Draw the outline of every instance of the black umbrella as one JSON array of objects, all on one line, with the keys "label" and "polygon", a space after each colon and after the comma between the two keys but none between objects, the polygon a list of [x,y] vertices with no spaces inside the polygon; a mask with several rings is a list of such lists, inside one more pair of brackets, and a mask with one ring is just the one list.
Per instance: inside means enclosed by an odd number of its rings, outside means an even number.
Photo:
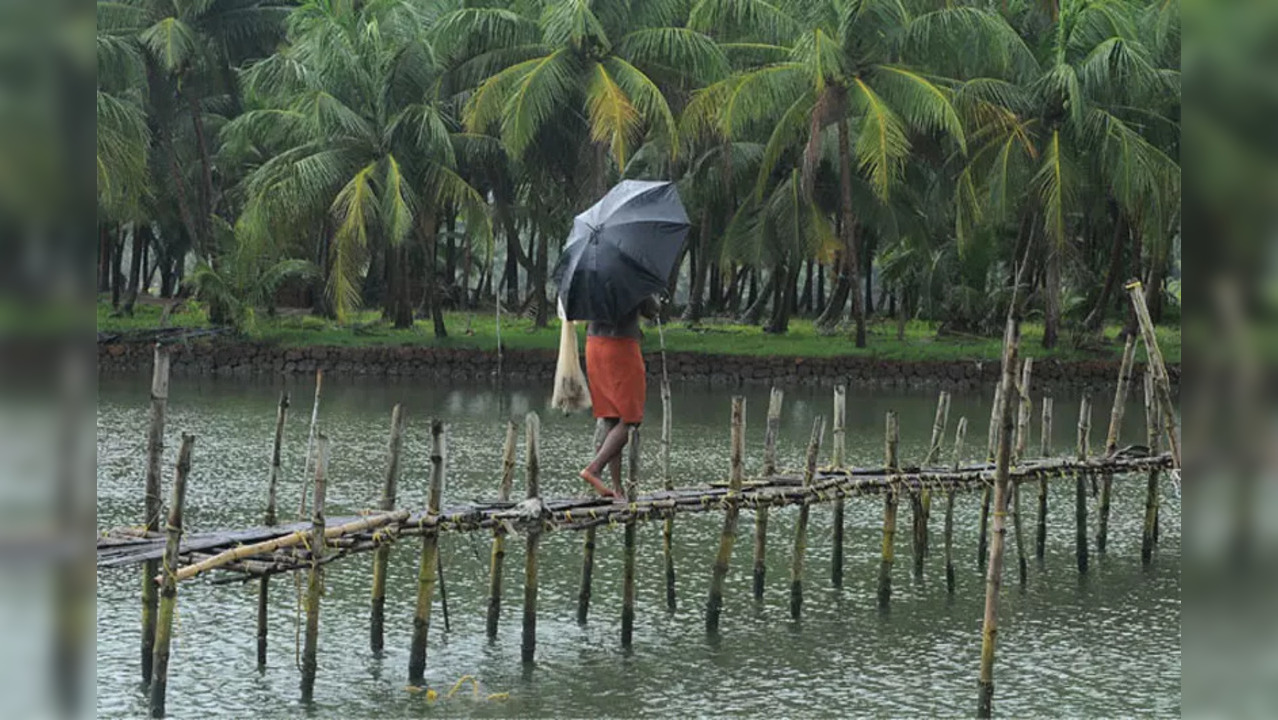
[{"label": "black umbrella", "polygon": [[626,180],[613,187],[600,201],[576,217],[569,239],[561,254],[553,275],[568,319],[618,323],[646,298],[665,289],[691,225],[673,183]]}]

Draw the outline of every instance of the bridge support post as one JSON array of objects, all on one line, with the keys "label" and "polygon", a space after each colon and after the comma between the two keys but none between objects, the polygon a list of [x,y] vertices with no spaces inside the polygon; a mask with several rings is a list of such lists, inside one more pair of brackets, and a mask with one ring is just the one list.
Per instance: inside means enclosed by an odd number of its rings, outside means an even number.
[{"label": "bridge support post", "polygon": [[[846,426],[846,386],[841,384],[834,388],[831,466],[840,470],[845,464]],[[831,578],[832,586],[839,589],[843,586],[844,562],[844,529],[845,501],[843,497],[839,497],[834,500],[833,509],[833,528]]]},{"label": "bridge support post", "polygon": [[[497,632],[501,606],[503,565],[505,554],[505,530],[501,526],[494,528],[490,568],[488,605],[486,623],[486,631],[489,639],[495,639]],[[502,455],[502,474],[497,498],[501,502],[509,501],[513,483],[516,459],[516,427],[514,421],[508,421]]]},{"label": "bridge support post", "polygon": [[[672,438],[671,391],[668,378],[663,371],[661,386],[662,414],[661,456],[660,458],[664,489],[668,491],[673,490],[673,479],[670,473],[670,454]],[[673,554],[673,533],[674,519],[672,515],[664,519],[662,548],[665,570],[666,603],[668,612],[674,612],[676,608],[676,578]]]},{"label": "bridge support post", "polygon": [[323,569],[322,564],[325,546],[325,516],[326,472],[329,455],[329,440],[324,434],[316,434],[316,458],[312,512],[312,528],[309,542],[310,560],[306,598],[306,615],[305,632],[301,663],[302,678],[301,683],[302,703],[312,702],[317,665],[317,650],[319,623],[320,603],[323,592]]},{"label": "bridge support post", "polygon": [[[535,657],[537,600],[538,590],[538,551],[541,532],[540,522],[543,522],[539,513],[537,523],[529,527],[526,541],[523,622],[521,646],[521,660],[526,664],[532,663]],[[540,470],[539,449],[540,417],[534,412],[530,412],[526,417],[526,469],[527,499],[532,500],[539,500],[539,474]]]},{"label": "bridge support post", "polygon": [[[151,665],[153,672],[150,682],[149,706],[151,717],[160,718],[165,716],[167,680],[173,624],[176,612],[176,572],[179,562],[180,543],[183,530],[183,512],[187,478],[189,474],[194,435],[183,434],[174,480],[166,530],[167,536],[160,581],[158,612]],[[147,577],[147,584],[155,585],[156,579]]]},{"label": "bridge support post", "polygon": [[[946,490],[946,501],[944,525],[944,533],[945,571],[947,592],[952,595],[955,590],[955,575],[952,550],[953,540],[953,517],[955,493],[953,488]],[[953,466],[957,470],[960,466],[968,423],[966,417],[960,417],[956,430],[955,442],[953,454]]]},{"label": "bridge support post", "polygon": [[[149,533],[159,532],[163,510],[161,498],[161,466],[164,443],[164,430],[169,384],[170,355],[167,349],[156,342],[154,349],[152,380],[150,398],[150,417],[147,446],[147,460],[144,491],[144,529]],[[144,684],[151,681],[156,629],[157,589],[153,579],[160,568],[155,560],[144,561],[142,573],[142,604],[141,669]]]},{"label": "bridge support post", "polygon": [[[1047,501],[1048,487],[1048,479],[1044,476],[1039,478],[1038,487],[1038,505],[1035,552],[1037,560],[1042,561],[1045,556],[1048,505]],[[1043,400],[1041,420],[1041,456],[1047,458],[1052,455],[1051,442],[1054,399],[1050,396],[1045,396]]]},{"label": "bridge support post", "polygon": [[1142,284],[1139,280],[1133,280],[1127,286],[1147,353],[1147,363],[1153,375],[1156,398],[1160,410],[1159,414],[1172,456],[1174,467],[1178,469],[1182,467],[1181,463],[1180,440],[1178,433],[1175,409],[1171,396],[1170,380],[1157,341],[1154,326],[1149,313]]},{"label": "bridge support post", "polygon": [[[578,624],[585,625],[587,621],[592,594],[592,584],[594,557],[597,545],[597,534],[596,527],[592,526],[583,530],[583,560],[578,598],[577,617]],[[601,418],[596,421],[593,448],[598,452],[608,431],[608,427],[605,420]]]},{"label": "bridge support post", "polygon": [[[623,596],[621,626],[621,643],[623,648],[631,648],[635,615],[635,598],[636,592],[635,581],[636,521],[633,517],[625,523],[623,534]],[[632,427],[629,431],[628,482],[626,486],[626,498],[631,505],[637,500],[640,477],[640,434],[637,427]]]},{"label": "bridge support post", "polygon": [[[1082,474],[1077,474],[1075,483],[1076,513],[1076,544],[1077,566],[1080,573],[1088,572],[1089,556],[1087,530],[1087,501],[1086,494],[1087,478]],[[1077,428],[1077,458],[1081,463],[1088,459],[1091,407],[1090,398],[1084,394],[1080,404],[1080,412]]]},{"label": "bridge support post", "polygon": [[[989,514],[992,497],[992,488],[987,484],[982,491],[981,507],[979,523],[978,554],[978,566],[980,570],[984,571],[988,557],[988,541],[987,537]],[[988,432],[987,449],[987,462],[993,463],[995,459],[998,415],[1002,402],[1002,395],[1003,389],[1001,383],[996,383],[995,391]]]},{"label": "bridge support post", "polygon": [[[384,639],[383,635],[386,576],[390,551],[390,544],[384,544],[375,549],[373,557],[370,626],[370,649],[375,654],[380,654],[384,646]],[[380,507],[384,511],[390,512],[395,509],[402,440],[405,420],[402,405],[396,404],[392,409],[391,427],[388,445],[388,459]]]},{"label": "bridge support post", "polygon": [[706,626],[709,633],[717,633],[721,614],[723,586],[727,573],[735,539],[739,508],[739,501],[743,480],[744,439],[746,418],[746,405],[744,396],[734,396],[732,400],[731,423],[730,475],[727,495],[724,499],[725,513],[719,548],[713,568],[706,609]]},{"label": "bridge support post", "polygon": [[[1117,452],[1122,422],[1129,390],[1134,357],[1135,341],[1134,335],[1129,335],[1126,340],[1114,397],[1106,440],[1105,453],[1106,457],[1111,457]],[[1101,476],[1100,497],[1098,507],[1096,550],[1098,554],[1104,554],[1106,550],[1113,478],[1112,474],[1107,473]]]},{"label": "bridge support post", "polygon": [[[426,666],[428,637],[434,593],[438,578],[438,529],[423,534],[419,565],[416,604],[413,622],[413,633],[410,648],[408,679],[410,685],[421,687],[425,685],[424,675]],[[438,420],[431,420],[432,451],[431,458],[431,473],[428,494],[428,517],[438,517],[441,506],[446,454],[446,444],[443,423]]]},{"label": "bridge support post", "polygon": [[[1159,490],[1159,471],[1154,467],[1148,474],[1144,521],[1143,526],[1141,556],[1143,566],[1151,565],[1153,548],[1157,540],[1157,526],[1160,501]],[[1144,396],[1147,443],[1151,455],[1157,455],[1160,450],[1161,435],[1160,430],[1161,418],[1159,417],[1160,409],[1155,398],[1156,391],[1152,372],[1148,368],[1144,377]]]},{"label": "bridge support post", "polygon": [[[1013,464],[1017,464],[1024,460],[1029,439],[1032,410],[1032,402],[1029,389],[1032,371],[1033,359],[1028,357],[1022,361],[1020,381],[1018,385],[1019,398],[1016,431],[1015,455]],[[1018,576],[1020,584],[1024,586],[1027,582],[1027,563],[1021,509],[1021,493],[1022,483],[1018,481],[1012,484],[1014,534],[1018,559]]]},{"label": "bridge support post", "polygon": [[[899,482],[893,482],[884,492],[883,532],[878,587],[878,604],[881,609],[889,608],[892,589],[891,572],[894,561],[894,541],[896,530],[899,495]],[[899,423],[896,411],[888,411],[886,415],[885,454],[887,472],[894,473],[900,470],[898,454],[899,438]]]},{"label": "bridge support post", "polygon": [[[800,506],[798,518],[796,522],[792,561],[790,593],[790,613],[792,618],[796,620],[801,616],[803,597],[803,579],[804,557],[806,550],[806,538],[810,507],[806,499]],[[806,455],[803,482],[805,488],[810,486],[815,475],[817,461],[824,431],[824,419],[818,415],[814,420],[811,436]]]},{"label": "bridge support post", "polygon": [[[289,393],[282,392],[279,399],[268,483],[268,497],[264,525],[273,526],[277,523],[277,494],[278,480],[281,470],[281,451],[283,431],[289,405]],[[264,670],[267,664],[269,587],[269,576],[264,576],[259,579],[259,587],[257,621],[257,664],[259,671]]]},{"label": "bridge support post", "polygon": [[[784,394],[780,388],[771,388],[766,425],[762,475],[765,480],[770,480],[777,470],[777,456],[776,445],[779,432],[781,413]],[[766,573],[766,542],[769,507],[763,503],[755,506],[755,528],[753,550],[753,596],[756,601],[761,601],[764,593]]]},{"label": "bridge support post", "polygon": [[[925,558],[929,551],[929,526],[931,506],[931,490],[925,487],[916,494],[911,496],[912,522],[912,539],[913,571],[915,578],[922,578],[925,566]],[[939,458],[941,446],[948,420],[950,397],[948,392],[942,390],[938,396],[936,412],[927,454],[921,466],[929,467]]]}]

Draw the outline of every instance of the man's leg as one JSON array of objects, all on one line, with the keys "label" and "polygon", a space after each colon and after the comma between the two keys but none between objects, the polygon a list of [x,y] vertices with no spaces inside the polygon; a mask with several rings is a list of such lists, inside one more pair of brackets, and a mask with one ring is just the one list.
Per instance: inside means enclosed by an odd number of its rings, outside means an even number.
[{"label": "man's leg", "polygon": [[621,453],[628,440],[629,426],[613,419],[608,420],[613,423],[603,441],[595,458],[581,474],[582,478],[588,481],[601,495],[615,495],[614,491],[606,487],[600,479],[603,467],[611,463],[615,463],[613,469],[614,479],[618,486],[620,481],[620,463]]}]

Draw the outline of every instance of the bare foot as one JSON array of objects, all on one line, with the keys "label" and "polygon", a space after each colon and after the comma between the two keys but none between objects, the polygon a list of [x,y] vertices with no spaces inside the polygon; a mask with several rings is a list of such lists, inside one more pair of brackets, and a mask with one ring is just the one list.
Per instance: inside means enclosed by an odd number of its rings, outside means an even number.
[{"label": "bare foot", "polygon": [[579,474],[580,477],[588,482],[596,491],[600,495],[606,498],[615,499],[619,496],[613,489],[609,488],[595,475],[588,470],[590,469],[584,469]]}]

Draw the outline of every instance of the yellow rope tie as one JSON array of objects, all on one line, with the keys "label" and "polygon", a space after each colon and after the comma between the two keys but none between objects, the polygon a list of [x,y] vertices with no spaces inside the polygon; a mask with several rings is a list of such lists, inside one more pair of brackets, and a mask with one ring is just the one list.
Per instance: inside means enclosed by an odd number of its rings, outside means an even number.
[{"label": "yellow rope tie", "polygon": [[565,510],[564,513],[565,521],[571,523],[572,521],[571,511],[569,510]]}]

